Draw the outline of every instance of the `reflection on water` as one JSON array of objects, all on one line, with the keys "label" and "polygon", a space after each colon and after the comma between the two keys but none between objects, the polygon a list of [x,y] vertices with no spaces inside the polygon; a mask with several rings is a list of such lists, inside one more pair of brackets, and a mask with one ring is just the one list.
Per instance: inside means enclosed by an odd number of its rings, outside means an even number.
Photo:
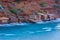
[{"label": "reflection on water", "polygon": [[55,22],[51,22],[53,23],[40,24],[33,24],[20,26],[8,27],[0,27],[0,40],[58,40],[56,39],[60,40],[59,36],[60,37],[59,33],[60,35],[60,25],[57,21],[57,23]]}]

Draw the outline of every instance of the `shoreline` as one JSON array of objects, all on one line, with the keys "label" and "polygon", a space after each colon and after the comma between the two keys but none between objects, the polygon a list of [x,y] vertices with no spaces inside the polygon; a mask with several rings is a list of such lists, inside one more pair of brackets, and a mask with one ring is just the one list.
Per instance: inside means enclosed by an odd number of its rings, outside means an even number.
[{"label": "shoreline", "polygon": [[[8,24],[0,24],[0,28],[1,27],[3,26],[4,27],[8,27],[11,26],[9,27],[16,26],[22,26],[29,25],[34,23],[10,23]],[[57,18],[59,19],[49,21],[43,22],[45,21],[37,22],[35,24],[44,24],[51,23],[55,23],[60,22],[60,18]]]}]

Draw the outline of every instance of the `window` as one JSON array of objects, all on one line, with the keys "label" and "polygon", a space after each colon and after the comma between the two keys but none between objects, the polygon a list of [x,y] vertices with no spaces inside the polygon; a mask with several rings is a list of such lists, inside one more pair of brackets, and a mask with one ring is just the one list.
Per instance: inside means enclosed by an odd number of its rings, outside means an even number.
[{"label": "window", "polygon": [[60,10],[57,10],[58,13],[60,13]]},{"label": "window", "polygon": [[4,20],[3,18],[2,23],[7,23],[8,22],[5,18]]},{"label": "window", "polygon": [[58,3],[59,1],[60,0],[55,0],[55,3]]}]

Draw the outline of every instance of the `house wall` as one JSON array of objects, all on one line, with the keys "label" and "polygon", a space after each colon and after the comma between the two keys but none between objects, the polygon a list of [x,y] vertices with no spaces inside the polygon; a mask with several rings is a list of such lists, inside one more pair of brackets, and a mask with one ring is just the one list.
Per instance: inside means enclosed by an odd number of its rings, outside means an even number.
[{"label": "house wall", "polygon": [[[4,20],[0,20],[0,24],[2,24],[3,22],[2,21]],[[4,22],[7,23],[9,23],[9,20],[6,19],[7,22]]]},{"label": "house wall", "polygon": [[[5,13],[0,11],[0,18],[4,17],[8,18],[8,17]],[[2,19],[0,19],[0,23],[2,23]],[[8,24],[9,20],[9,19],[6,19]]]}]

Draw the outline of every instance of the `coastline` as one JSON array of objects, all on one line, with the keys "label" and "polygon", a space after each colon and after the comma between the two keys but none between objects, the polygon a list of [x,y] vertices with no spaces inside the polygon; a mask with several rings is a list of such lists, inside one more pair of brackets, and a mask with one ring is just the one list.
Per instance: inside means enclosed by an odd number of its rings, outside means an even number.
[{"label": "coastline", "polygon": [[[8,27],[19,26],[24,26],[27,25],[25,26],[32,24],[33,24],[35,23],[10,23],[8,24],[0,24],[0,27]],[[43,24],[52,23],[56,23],[60,22],[60,18],[56,18],[58,19],[54,20],[43,22],[45,21],[36,22],[35,24]]]}]

